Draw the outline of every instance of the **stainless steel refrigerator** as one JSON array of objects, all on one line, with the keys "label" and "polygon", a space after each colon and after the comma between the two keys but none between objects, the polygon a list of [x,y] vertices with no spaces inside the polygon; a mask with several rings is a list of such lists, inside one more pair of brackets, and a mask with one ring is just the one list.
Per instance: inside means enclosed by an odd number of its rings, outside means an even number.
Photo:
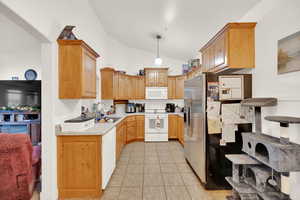
[{"label": "stainless steel refrigerator", "polygon": [[206,103],[207,95],[207,82],[218,82],[218,76],[214,74],[207,74],[200,75],[190,80],[185,81],[184,86],[185,120],[185,131],[184,138],[185,142],[184,147],[185,155],[186,159],[207,190],[208,189],[230,189],[230,186],[225,179],[226,176],[232,176],[232,163],[224,156],[227,154],[242,154],[242,139],[241,132],[247,132],[251,131],[252,124],[240,126],[236,132],[236,142],[226,144],[226,146],[220,146],[221,134],[207,134]]},{"label": "stainless steel refrigerator", "polygon": [[207,181],[206,176],[206,77],[204,74],[196,77],[190,80],[186,80],[184,83],[184,100],[185,108],[184,106],[185,114],[185,123],[184,132],[185,130],[184,139],[185,143],[184,148],[185,157],[188,162],[200,179],[202,183],[206,184]]}]

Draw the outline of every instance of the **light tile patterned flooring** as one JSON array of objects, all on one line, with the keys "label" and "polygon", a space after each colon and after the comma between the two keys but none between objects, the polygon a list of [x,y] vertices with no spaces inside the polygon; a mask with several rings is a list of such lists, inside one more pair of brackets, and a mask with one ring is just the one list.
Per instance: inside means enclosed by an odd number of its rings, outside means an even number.
[{"label": "light tile patterned flooring", "polygon": [[228,191],[205,191],[189,166],[185,160],[182,146],[178,142],[172,141],[171,142],[153,143],[136,142],[126,145],[124,148],[113,175],[101,199],[102,200],[183,200],[225,200],[225,197],[231,193]]}]

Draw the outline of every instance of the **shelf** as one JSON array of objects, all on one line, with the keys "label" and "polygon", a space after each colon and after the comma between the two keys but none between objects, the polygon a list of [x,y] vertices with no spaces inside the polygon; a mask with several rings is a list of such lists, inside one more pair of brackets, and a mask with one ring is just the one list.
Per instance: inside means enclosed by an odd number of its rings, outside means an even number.
[{"label": "shelf", "polygon": [[261,164],[261,163],[251,157],[246,154],[228,154],[224,156],[234,164],[241,165],[257,165]]},{"label": "shelf", "polygon": [[249,185],[245,183],[235,183],[232,178],[233,177],[225,177],[225,178],[228,182],[233,188],[235,190],[240,194],[255,194],[257,193],[256,190]]}]

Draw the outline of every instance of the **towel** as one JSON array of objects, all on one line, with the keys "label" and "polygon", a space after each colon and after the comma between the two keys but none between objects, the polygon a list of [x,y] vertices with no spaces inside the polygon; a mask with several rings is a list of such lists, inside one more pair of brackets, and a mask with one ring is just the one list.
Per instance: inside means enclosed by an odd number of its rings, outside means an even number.
[{"label": "towel", "polygon": [[0,187],[0,200],[30,200],[31,196],[31,192],[33,188],[32,171],[32,147],[30,139],[27,134],[4,134],[0,133],[0,178],[1,182]]}]

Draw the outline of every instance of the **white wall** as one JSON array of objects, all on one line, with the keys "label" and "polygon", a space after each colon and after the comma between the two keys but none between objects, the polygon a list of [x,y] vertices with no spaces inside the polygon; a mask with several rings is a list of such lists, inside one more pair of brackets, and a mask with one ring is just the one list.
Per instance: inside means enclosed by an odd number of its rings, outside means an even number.
[{"label": "white wall", "polygon": [[[263,116],[268,115],[284,115],[300,117],[300,71],[282,75],[277,75],[277,41],[300,30],[300,0],[264,0],[246,14],[240,21],[257,21],[256,34],[256,67],[253,71],[253,88],[255,97],[277,97],[279,100],[278,106],[271,108],[263,108]],[[300,181],[300,173],[292,173],[291,180],[292,185],[291,192],[291,198],[294,200],[300,199],[300,193],[299,189]],[[278,123],[271,123],[263,121],[262,127],[264,132],[275,136],[279,136],[279,127]],[[292,141],[300,144],[300,125],[290,127],[290,133]]]},{"label": "white wall", "polygon": [[41,45],[39,40],[34,37],[17,24],[15,23],[4,15],[0,13],[0,25],[1,29],[0,36],[1,40],[0,51],[0,67],[1,71],[0,76],[0,80],[11,80],[12,76],[18,76],[20,81],[25,79],[24,74],[26,70],[30,69],[34,69],[38,74],[37,79],[41,80]]}]

